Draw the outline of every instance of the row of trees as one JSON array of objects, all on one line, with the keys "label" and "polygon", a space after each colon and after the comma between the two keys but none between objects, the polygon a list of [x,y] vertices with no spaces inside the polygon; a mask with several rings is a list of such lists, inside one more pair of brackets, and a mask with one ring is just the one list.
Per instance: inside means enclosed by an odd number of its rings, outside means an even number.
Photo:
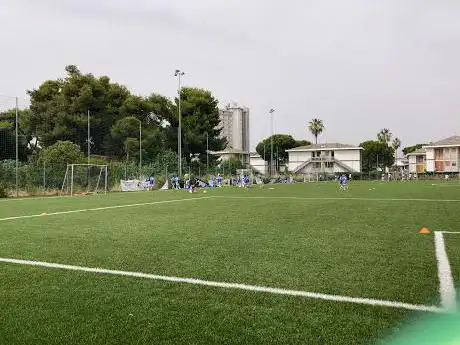
[{"label": "row of trees", "polygon": [[[106,76],[96,77],[91,74],[82,74],[75,65],[70,65],[65,68],[66,76],[61,79],[44,81],[37,89],[28,91],[31,101],[30,108],[19,111],[19,143],[18,147],[19,159],[24,162],[50,159],[42,151],[55,145],[60,145],[57,152],[70,147],[58,143],[67,141],[75,144],[81,154],[86,151],[89,139],[91,154],[126,162],[136,162],[141,153],[146,164],[156,161],[173,161],[177,156],[178,99],[170,99],[157,93],[153,93],[145,97],[132,94],[125,86],[113,82]],[[181,92],[181,101],[183,157],[186,165],[192,162],[205,162],[207,141],[210,150],[222,150],[227,143],[220,136],[218,101],[209,91],[197,88],[183,88]],[[401,146],[401,141],[393,136],[389,129],[384,128],[378,133],[376,140],[365,141],[360,144],[363,148],[363,170],[371,170],[378,166],[390,166],[394,163],[395,153]],[[310,144],[309,140],[297,141],[290,135],[276,134],[271,138],[265,138],[256,147],[256,152],[268,162],[271,158],[279,164],[285,164],[288,158],[287,149]],[[0,160],[14,159],[16,155],[15,134],[16,109],[0,112]],[[309,122],[308,129],[314,137],[316,144],[325,127],[322,119],[314,118]],[[421,144],[402,149],[405,154],[421,147]],[[142,139],[140,139],[140,128],[142,128]],[[90,124],[88,133],[88,119]]]},{"label": "row of trees", "polygon": [[[106,76],[96,77],[91,74],[82,74],[76,66],[70,65],[65,68],[66,78],[46,81],[36,89],[28,91],[31,101],[30,108],[19,111],[19,157],[21,161],[34,160],[38,159],[40,151],[60,141],[69,141],[76,144],[82,152],[86,152],[89,135],[91,154],[107,157],[117,160],[127,160],[134,161],[139,159],[139,149],[142,144],[141,152],[146,163],[156,160],[159,156],[177,151],[178,99],[171,100],[154,92],[146,97],[134,95],[124,86],[113,82]],[[220,136],[218,101],[208,90],[184,87],[181,91],[181,102],[183,157],[186,162],[193,160],[205,161],[207,137],[210,150],[222,150],[227,143]],[[15,109],[0,113],[0,160],[15,158]],[[140,139],[139,130],[142,126],[142,143]],[[90,123],[88,136],[88,118]]]}]

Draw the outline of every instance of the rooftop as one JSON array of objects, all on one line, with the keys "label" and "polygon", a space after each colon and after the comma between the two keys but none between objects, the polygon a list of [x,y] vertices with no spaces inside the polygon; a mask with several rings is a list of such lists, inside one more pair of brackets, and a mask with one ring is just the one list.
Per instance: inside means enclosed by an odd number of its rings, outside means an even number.
[{"label": "rooftop", "polygon": [[294,148],[285,151],[306,151],[325,150],[333,150],[340,149],[338,150],[355,149],[362,149],[361,147],[352,145],[337,143],[326,143],[322,144],[313,144],[305,146],[302,146]]},{"label": "rooftop", "polygon": [[218,155],[225,154],[249,154],[249,152],[238,149],[232,148],[227,148],[221,151],[209,151],[209,153]]},{"label": "rooftop", "polygon": [[439,141],[428,144],[426,147],[446,146],[460,146],[460,136],[453,136],[446,138]]},{"label": "rooftop", "polygon": [[426,150],[425,148],[421,148],[407,154],[406,156],[417,155],[424,155],[426,154]]}]

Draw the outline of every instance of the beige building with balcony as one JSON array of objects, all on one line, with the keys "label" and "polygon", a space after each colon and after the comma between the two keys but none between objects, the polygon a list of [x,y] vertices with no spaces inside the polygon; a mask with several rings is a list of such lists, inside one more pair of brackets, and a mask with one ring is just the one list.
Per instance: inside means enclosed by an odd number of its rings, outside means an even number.
[{"label": "beige building with balcony", "polygon": [[451,136],[453,137],[446,138],[439,141],[428,144],[421,149],[407,154],[409,161],[409,173],[422,173],[426,172],[437,173],[459,173],[460,171],[459,167],[460,159],[460,136]]}]

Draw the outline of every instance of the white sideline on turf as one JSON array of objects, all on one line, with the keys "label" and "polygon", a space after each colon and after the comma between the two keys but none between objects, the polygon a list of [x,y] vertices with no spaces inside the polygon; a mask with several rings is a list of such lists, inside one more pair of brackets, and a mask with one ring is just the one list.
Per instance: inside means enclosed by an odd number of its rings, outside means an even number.
[{"label": "white sideline on turf", "polygon": [[441,298],[441,303],[444,309],[455,312],[457,307],[456,306],[456,293],[450,266],[446,250],[444,241],[443,232],[437,231],[434,234],[435,248],[438,270],[440,296]]},{"label": "white sideline on turf", "polygon": [[293,290],[235,283],[211,281],[199,279],[168,276],[157,275],[139,272],[134,272],[97,268],[70,265],[54,263],[8,258],[0,258],[0,262],[24,265],[76,271],[80,271],[103,274],[124,276],[149,279],[177,283],[182,283],[222,288],[243,290],[283,295],[303,297],[313,299],[317,299],[366,305],[396,308],[425,312],[445,313],[445,309],[434,306],[421,305],[391,301],[366,298],[361,298],[327,294],[312,292]]},{"label": "white sideline on turf", "polygon": [[427,199],[413,198],[415,199],[407,198],[372,198],[350,197],[305,197],[283,196],[223,196],[223,198],[228,199],[283,199],[306,200],[345,200],[368,201],[409,201],[432,202],[459,202],[460,204],[460,199]]},{"label": "white sideline on turf", "polygon": [[181,199],[167,200],[148,202],[144,203],[128,204],[117,205],[102,207],[64,211],[53,212],[40,214],[26,215],[8,217],[4,218],[0,218],[0,222],[3,221],[31,218],[47,216],[50,216],[66,214],[86,212],[93,211],[97,211],[114,209],[132,207],[136,207],[150,205],[171,203],[187,201],[194,200],[207,199],[216,198],[216,196],[208,196],[206,197],[197,197]]}]

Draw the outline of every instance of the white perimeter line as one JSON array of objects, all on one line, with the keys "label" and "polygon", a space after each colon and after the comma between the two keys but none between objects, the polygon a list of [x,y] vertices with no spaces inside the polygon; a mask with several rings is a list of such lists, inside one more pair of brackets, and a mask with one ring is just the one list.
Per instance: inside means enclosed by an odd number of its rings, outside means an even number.
[{"label": "white perimeter line", "polygon": [[86,267],[45,262],[6,258],[0,258],[0,262],[43,267],[104,274],[125,276],[163,281],[215,287],[221,288],[245,290],[275,294],[294,296],[333,301],[385,307],[398,308],[417,311],[428,312],[443,313],[447,310],[435,306],[419,305],[399,302],[365,298],[360,298],[302,291],[243,284],[212,281],[190,278],[157,275],[139,272],[134,272]]},{"label": "white perimeter line", "polygon": [[447,234],[460,234],[460,232],[446,231],[439,231],[444,234],[444,233]]},{"label": "white perimeter line", "polygon": [[2,218],[0,218],[0,222],[3,221],[13,220],[38,217],[59,215],[66,214],[86,212],[93,211],[97,211],[113,209],[133,207],[138,207],[142,206],[151,205],[171,203],[187,201],[205,199],[216,198],[216,196],[210,196],[206,197],[198,197],[182,199],[167,200],[150,202],[142,203],[130,204],[126,204],[110,206],[94,208],[86,209],[79,209],[75,210],[54,212],[48,213],[28,215],[17,216]]},{"label": "white perimeter line", "polygon": [[446,251],[443,234],[444,233],[436,231],[434,235],[435,239],[435,249],[438,268],[439,286],[440,293],[441,299],[441,303],[444,309],[451,311],[456,311],[456,293],[450,266],[448,258]]},{"label": "white perimeter line", "polygon": [[460,204],[460,199],[423,199],[417,198],[413,199],[407,198],[371,198],[349,197],[302,197],[280,196],[223,196],[223,198],[228,199],[283,199],[306,200],[345,200],[378,201],[409,201],[432,202],[459,202]]}]

